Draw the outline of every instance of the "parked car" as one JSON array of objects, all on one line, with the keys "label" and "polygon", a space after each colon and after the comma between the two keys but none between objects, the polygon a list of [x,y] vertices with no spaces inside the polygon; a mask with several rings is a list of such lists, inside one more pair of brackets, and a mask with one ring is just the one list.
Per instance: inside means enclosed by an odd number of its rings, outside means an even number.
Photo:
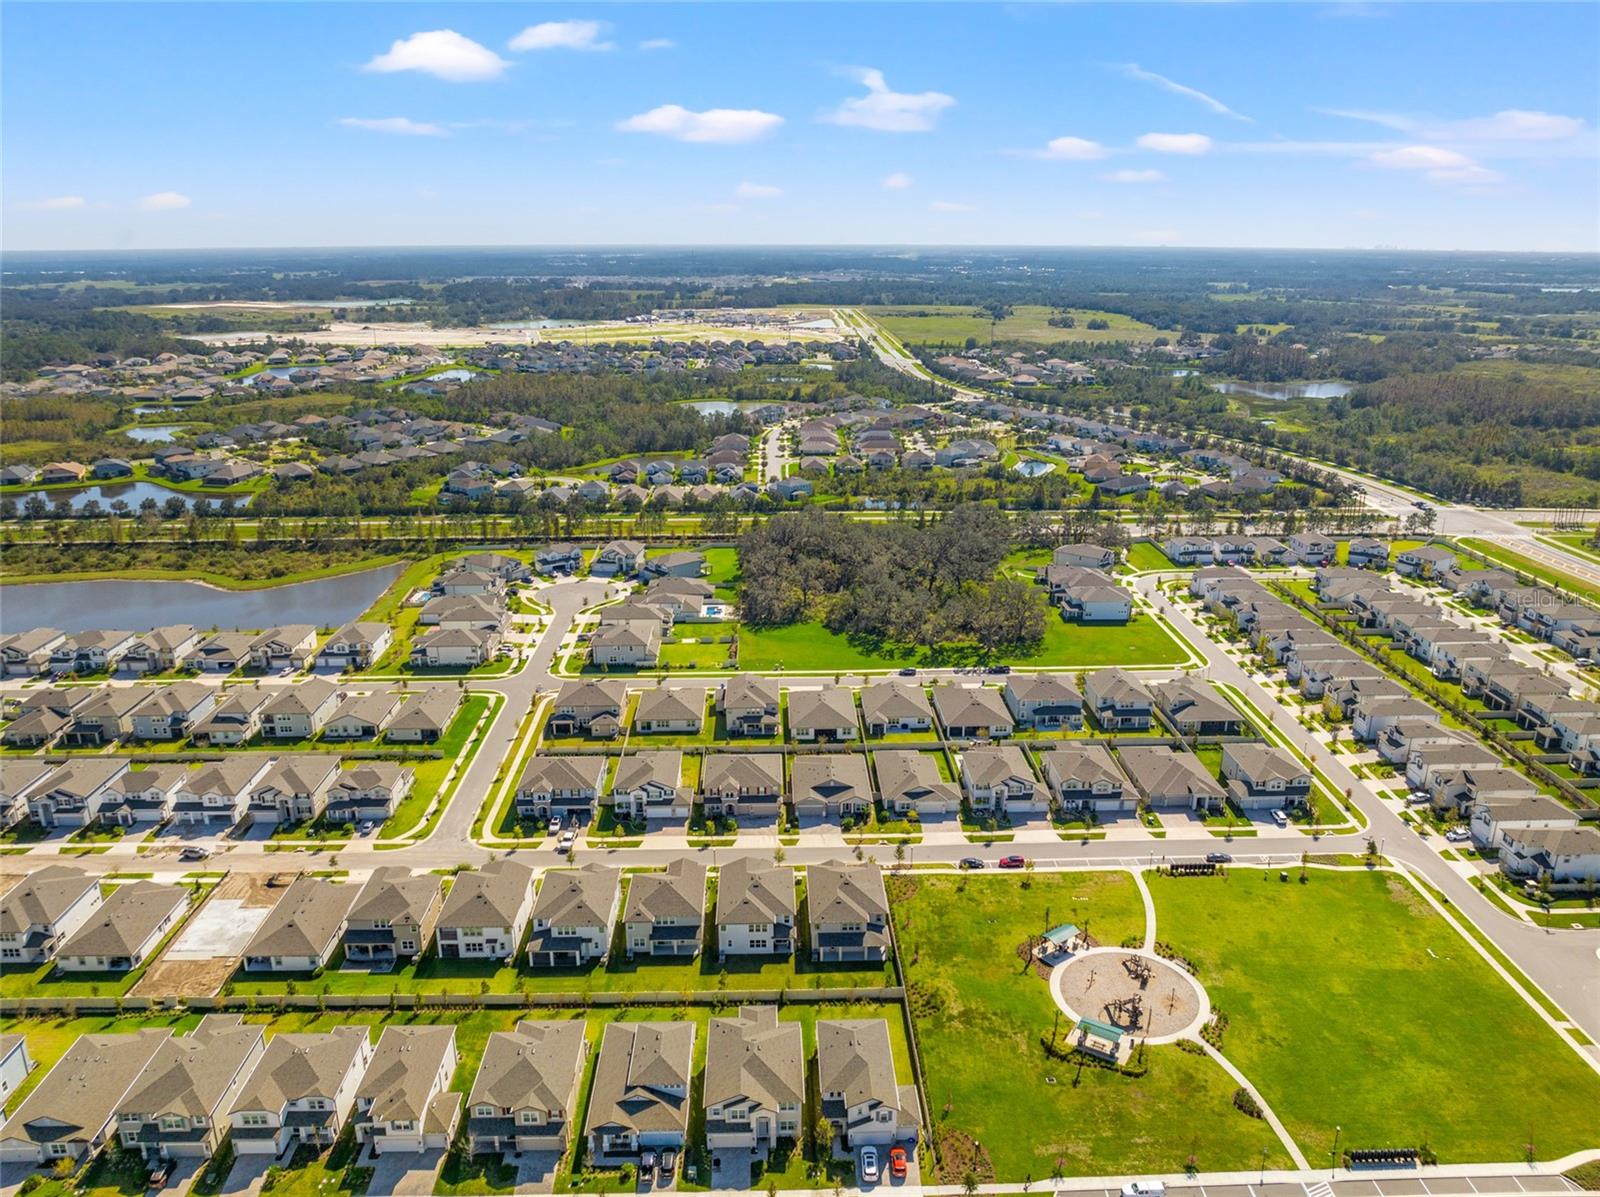
[{"label": "parked car", "polygon": [[667,1148],[662,1152],[659,1163],[659,1169],[663,1181],[668,1180],[674,1173],[677,1161],[677,1151],[672,1148]]},{"label": "parked car", "polygon": [[1024,858],[1020,855],[1008,855],[1001,858],[998,864],[1001,869],[1019,869],[1024,867]]},{"label": "parked car", "polygon": [[654,1169],[656,1165],[656,1156],[653,1150],[647,1149],[641,1152],[640,1161],[640,1171],[642,1176],[648,1176]]},{"label": "parked car", "polygon": [[1445,839],[1450,842],[1462,842],[1470,839],[1470,832],[1466,827],[1451,827],[1445,834]]},{"label": "parked car", "polygon": [[1121,1192],[1122,1197],[1165,1197],[1166,1189],[1164,1182],[1158,1181],[1134,1181],[1122,1186]]},{"label": "parked car", "polygon": [[1276,809],[1272,811],[1273,822],[1280,828],[1286,828],[1288,825],[1288,815],[1281,809]]},{"label": "parked car", "polygon": [[918,672],[916,668],[910,667],[903,667],[898,672],[900,676],[909,677],[916,677]]},{"label": "parked car", "polygon": [[558,849],[564,852],[569,850],[575,845],[576,833],[574,829],[570,828],[562,833],[558,842]]},{"label": "parked car", "polygon": [[549,821],[549,830],[551,834],[556,834],[560,832],[562,827],[562,818],[560,814],[552,814]]},{"label": "parked car", "polygon": [[1008,665],[993,666],[988,668],[987,672],[991,674],[1004,675],[1010,674],[1012,668]]},{"label": "parked car", "polygon": [[985,863],[981,858],[973,857],[963,857],[959,863],[959,867],[963,869],[981,869],[985,868]]},{"label": "parked car", "polygon": [[903,1178],[907,1175],[908,1167],[908,1157],[905,1148],[897,1146],[889,1151],[889,1162],[891,1174],[898,1178]]},{"label": "parked car", "polygon": [[209,855],[209,851],[204,848],[196,846],[184,847],[180,853],[180,861],[197,861],[206,859]]},{"label": "parked car", "polygon": [[870,1145],[862,1148],[860,1156],[860,1178],[866,1182],[876,1182],[879,1178],[879,1163],[876,1148]]},{"label": "parked car", "polygon": [[1209,863],[1229,863],[1233,859],[1230,853],[1215,851],[1206,853],[1205,860]]}]

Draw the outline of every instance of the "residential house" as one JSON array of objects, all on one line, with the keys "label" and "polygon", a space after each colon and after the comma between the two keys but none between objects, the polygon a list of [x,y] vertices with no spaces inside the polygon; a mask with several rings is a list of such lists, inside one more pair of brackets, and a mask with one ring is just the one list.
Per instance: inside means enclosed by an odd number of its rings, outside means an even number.
[{"label": "residential house", "polygon": [[861,690],[861,709],[867,732],[871,737],[929,731],[933,725],[933,712],[925,692],[921,686],[890,680],[868,685]]},{"label": "residential house", "polygon": [[463,694],[458,687],[434,685],[411,695],[389,721],[385,730],[385,741],[392,743],[435,743],[446,734],[463,702]]},{"label": "residential house", "polygon": [[723,682],[718,692],[717,709],[722,715],[727,735],[769,737],[777,733],[779,724],[780,692],[776,683],[765,678],[747,674],[740,674]]},{"label": "residential house", "polygon": [[245,813],[251,788],[270,768],[272,760],[251,754],[231,757],[190,770],[180,781],[174,796],[172,816],[177,823],[190,825],[235,824]]},{"label": "residential house", "polygon": [[98,878],[68,865],[50,864],[32,870],[0,898],[0,967],[11,969],[36,965],[53,959],[61,943],[87,923],[101,909],[103,898]]},{"label": "residential house", "polygon": [[1351,568],[1387,570],[1389,564],[1390,548],[1387,542],[1371,538],[1359,537],[1350,539],[1347,550],[1347,560]]},{"label": "residential house", "polygon": [[817,1061],[817,1084],[821,1115],[828,1121],[835,1134],[834,1154],[850,1154],[867,1145],[884,1146],[917,1138],[921,1124],[914,1084],[898,1084],[886,1020],[880,1019],[818,1020],[816,1025]]},{"label": "residential house", "polygon": [[176,790],[188,771],[183,764],[160,765],[156,763],[139,772],[128,771],[112,782],[103,796],[99,812],[99,821],[128,828],[143,824],[158,824],[170,816],[174,803]]},{"label": "residential house", "polygon": [[294,624],[272,628],[251,640],[249,647],[249,658],[254,667],[266,671],[308,669],[316,657],[317,629],[311,624]]},{"label": "residential house", "polygon": [[48,628],[35,628],[0,638],[0,662],[6,676],[33,676],[48,670],[53,653],[66,641],[65,634],[58,629]]},{"label": "residential house", "polygon": [[384,656],[393,643],[393,629],[387,622],[358,620],[347,624],[335,632],[319,650],[316,660],[318,667],[344,671],[367,669]]},{"label": "residential house", "polygon": [[813,962],[879,962],[887,960],[890,948],[887,898],[881,871],[875,861],[860,863],[814,864],[807,869],[807,911]]},{"label": "residential house", "polygon": [[891,813],[903,816],[915,811],[919,819],[960,812],[960,789],[941,775],[937,754],[917,751],[913,749],[878,751],[873,754],[873,763],[877,773],[878,789],[885,807]]},{"label": "residential house", "polygon": [[1002,691],[1002,696],[1018,727],[1040,731],[1082,727],[1084,699],[1066,674],[1011,674]]},{"label": "residential house", "polygon": [[637,575],[644,566],[646,558],[645,546],[640,542],[632,540],[613,540],[602,547],[596,554],[590,570],[597,575],[631,577]]},{"label": "residential house", "polygon": [[261,713],[261,734],[267,739],[296,740],[310,740],[319,734],[338,707],[342,694],[334,685],[322,678],[311,678],[300,684],[276,688]]},{"label": "residential house", "polygon": [[532,820],[549,820],[555,816],[586,823],[595,812],[609,759],[601,755],[534,755],[529,761],[516,787],[514,798],[517,816]]},{"label": "residential house", "polygon": [[1290,535],[1288,544],[1295,561],[1304,566],[1316,567],[1330,564],[1334,561],[1337,551],[1337,546],[1334,540],[1319,533],[1309,532],[1297,532]]},{"label": "residential house", "polygon": [[374,1053],[367,1026],[341,1026],[324,1033],[282,1032],[273,1037],[228,1112],[233,1149],[240,1155],[281,1155],[300,1143],[323,1147],[334,1144],[353,1109],[356,1091]]},{"label": "residential house", "polygon": [[1219,781],[1208,773],[1194,754],[1165,747],[1142,746],[1119,749],[1119,762],[1149,808],[1159,810],[1220,811],[1224,806],[1225,793]]},{"label": "residential house", "polygon": [[1518,833],[1533,830],[1551,830],[1577,826],[1579,822],[1575,811],[1543,793],[1535,791],[1514,796],[1486,797],[1473,802],[1468,809],[1469,823],[1473,841],[1478,848],[1493,851],[1510,850]]},{"label": "residential house", "polygon": [[1131,812],[1137,808],[1137,795],[1130,791],[1125,778],[1114,762],[1105,744],[1087,742],[1056,745],[1039,754],[1045,780],[1055,799],[1065,812],[1097,815]]},{"label": "residential house", "polygon": [[208,719],[217,706],[218,688],[194,682],[176,682],[149,692],[140,692],[145,696],[132,713],[132,738],[139,741],[165,741],[186,739],[196,727]]},{"label": "residential house", "polygon": [[116,1132],[125,1150],[139,1152],[152,1167],[163,1161],[210,1159],[217,1151],[228,1129],[228,1110],[266,1051],[265,1027],[244,1022],[241,1015],[208,1014],[187,1034],[165,1038],[116,1107]]},{"label": "residential house", "polygon": [[168,1028],[146,1028],[135,1032],[80,1035],[0,1126],[0,1165],[15,1167],[47,1164],[63,1159],[80,1162],[99,1149],[115,1131],[116,1114],[125,1096],[143,1074],[160,1047],[172,1034]]},{"label": "residential house", "polygon": [[864,755],[854,752],[824,752],[796,755],[791,762],[790,794],[796,817],[802,820],[835,820],[866,815],[872,808],[874,799],[871,780]]},{"label": "residential house", "polygon": [[1426,544],[1402,550],[1395,558],[1395,571],[1404,576],[1411,577],[1430,578],[1456,567],[1458,560],[1456,553],[1437,545]]},{"label": "residential house", "polygon": [[69,972],[113,973],[131,971],[145,963],[186,911],[190,895],[186,887],[141,880],[119,884],[91,917],[60,943],[55,956],[56,968]]},{"label": "residential house", "polygon": [[696,735],[702,730],[705,711],[705,691],[699,688],[658,686],[640,693],[634,717],[633,725],[634,733]]},{"label": "residential house", "polygon": [[534,899],[532,868],[503,857],[457,877],[438,917],[435,933],[439,956],[445,959],[512,959],[522,941]]},{"label": "residential house", "polygon": [[67,743],[76,746],[93,746],[106,745],[133,737],[133,714],[145,698],[138,687],[97,687],[86,700],[73,707],[71,723],[64,736]]},{"label": "residential house", "polygon": [[731,955],[789,955],[794,951],[797,904],[794,872],[790,868],[748,857],[739,857],[719,869],[715,918],[719,960]]},{"label": "residential house", "polygon": [[1241,735],[1246,727],[1239,711],[1221,697],[1210,685],[1185,678],[1153,685],[1148,689],[1168,726],[1178,735],[1185,737],[1229,737]]},{"label": "residential house", "polygon": [[1109,668],[1095,671],[1086,676],[1085,687],[1087,704],[1099,728],[1105,731],[1148,731],[1153,719],[1153,698],[1136,676],[1121,668]]},{"label": "residential house", "polygon": [[1286,749],[1257,743],[1231,743],[1223,746],[1222,773],[1230,799],[1240,810],[1275,809],[1285,807],[1306,807],[1313,787],[1311,770]]},{"label": "residential house", "polygon": [[707,813],[772,821],[778,817],[784,794],[784,754],[776,752],[759,753],[709,753],[702,759],[701,800]]},{"label": "residential house", "polygon": [[467,1134],[471,1152],[476,1155],[503,1152],[564,1151],[567,1147],[589,1048],[583,1019],[554,1021],[519,1021],[514,1031],[491,1033],[467,1101]]},{"label": "residential house", "polygon": [[969,748],[961,754],[960,764],[963,787],[974,810],[1005,815],[1025,813],[1044,813],[1049,811],[1049,794],[1038,786],[1036,777],[1023,751],[1014,744]]},{"label": "residential house", "polygon": [[407,702],[407,696],[400,692],[383,690],[364,694],[349,695],[336,707],[323,726],[322,735],[325,740],[340,741],[359,739],[373,740],[383,733]]},{"label": "residential house", "polygon": [[619,761],[611,785],[609,800],[618,819],[685,819],[690,815],[693,802],[693,790],[682,784],[683,755],[680,749],[639,751],[628,754]]},{"label": "residential house", "polygon": [[589,656],[592,664],[603,667],[649,668],[657,664],[662,641],[660,622],[652,619],[605,621],[589,638]]},{"label": "residential house", "polygon": [[459,1123],[463,1096],[449,1088],[458,1060],[454,1025],[416,1026],[387,1025],[383,1029],[376,1048],[356,1090],[352,1117],[357,1142],[369,1144],[373,1155],[442,1151],[450,1146]]},{"label": "residential house", "polygon": [[712,1151],[744,1150],[766,1159],[781,1138],[797,1143],[804,1137],[801,1125],[805,1095],[806,1056],[801,1025],[794,1021],[780,1021],[777,1006],[743,1006],[736,1017],[715,1017],[708,1023],[703,1095],[706,1141]]},{"label": "residential house", "polygon": [[247,942],[242,954],[242,968],[247,972],[312,972],[325,966],[339,947],[346,917],[359,892],[359,888],[303,873],[296,877]]},{"label": "residential house", "polygon": [[622,715],[626,701],[626,687],[619,681],[583,681],[565,682],[555,700],[546,725],[547,734],[558,736],[573,736],[585,734],[598,738],[613,738],[620,733]]},{"label": "residential house", "polygon": [[1072,543],[1059,546],[1052,551],[1051,564],[1055,565],[1093,569],[1108,571],[1114,567],[1117,561],[1117,552],[1110,548],[1090,543]]},{"label": "residential house", "polygon": [[790,689],[788,697],[788,725],[791,738],[799,742],[842,742],[856,740],[859,734],[858,719],[853,692],[847,688],[824,683],[819,689]]},{"label": "residential house", "polygon": [[1011,735],[1014,730],[1013,717],[999,691],[981,685],[969,687],[951,683],[942,683],[933,687],[933,703],[946,737],[963,740],[975,740],[999,738]]},{"label": "residential house", "polygon": [[706,573],[706,560],[703,553],[691,551],[672,551],[646,558],[639,575],[646,580],[665,577],[696,578]]},{"label": "residential house", "polygon": [[191,727],[191,738],[212,747],[237,747],[255,738],[261,732],[261,722],[268,706],[275,696],[275,691],[256,685],[231,687],[224,691],[224,696],[206,717]]},{"label": "residential house", "polygon": [[532,929],[529,936],[528,957],[530,966],[537,968],[576,968],[607,957],[620,902],[619,871],[593,863],[576,870],[553,870],[545,873],[532,908]]},{"label": "residential house", "polygon": [[326,806],[328,790],[340,771],[339,761],[327,755],[301,754],[278,758],[264,774],[249,788],[247,810],[252,823],[273,824],[305,823],[320,818]]},{"label": "residential house", "polygon": [[647,1149],[685,1147],[689,1117],[689,1104],[696,1023],[685,1021],[607,1022],[590,1093],[585,1129],[589,1158],[602,1165],[633,1157]]},{"label": "residential house", "polygon": [[167,672],[181,667],[199,648],[201,637],[191,624],[161,626],[137,639],[122,661],[126,667],[136,672]]},{"label": "residential house", "polygon": [[623,942],[629,960],[638,956],[692,958],[700,954],[706,903],[706,868],[695,861],[680,857],[669,863],[663,871],[636,873],[630,878],[623,916]]},{"label": "residential house", "polygon": [[583,563],[583,551],[579,546],[571,544],[558,544],[539,549],[534,558],[534,567],[539,573],[549,575],[571,575],[581,570]]},{"label": "residential house", "polygon": [[1513,878],[1536,882],[1547,879],[1553,890],[1571,889],[1580,892],[1592,892],[1600,882],[1600,829],[1586,824],[1566,828],[1518,830],[1510,835],[1511,843],[1499,854],[1500,869]]},{"label": "residential house", "polygon": [[70,760],[28,793],[29,816],[40,826],[49,829],[61,827],[87,827],[98,821],[100,809],[107,799],[111,785],[129,770],[129,760],[88,757]]},{"label": "residential house", "polygon": [[328,790],[323,819],[332,826],[369,822],[380,823],[392,816],[400,803],[409,793],[414,783],[414,770],[387,762],[360,762],[348,770],[341,769]]},{"label": "residential house", "polygon": [[26,1037],[19,1033],[2,1033],[0,1037],[0,1109],[9,1104],[11,1097],[34,1070],[35,1063],[29,1052]]}]

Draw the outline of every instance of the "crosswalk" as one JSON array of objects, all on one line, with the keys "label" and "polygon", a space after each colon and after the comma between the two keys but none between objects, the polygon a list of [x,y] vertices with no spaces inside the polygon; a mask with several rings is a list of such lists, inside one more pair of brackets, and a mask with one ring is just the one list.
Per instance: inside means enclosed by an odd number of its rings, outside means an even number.
[{"label": "crosswalk", "polygon": [[1331,1185],[1326,1180],[1304,1185],[1307,1197],[1334,1197],[1334,1191]]}]

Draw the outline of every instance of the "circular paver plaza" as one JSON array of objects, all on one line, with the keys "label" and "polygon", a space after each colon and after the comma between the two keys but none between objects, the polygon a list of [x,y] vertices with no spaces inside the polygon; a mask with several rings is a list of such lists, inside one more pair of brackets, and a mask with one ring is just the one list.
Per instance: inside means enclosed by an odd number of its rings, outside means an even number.
[{"label": "circular paver plaza", "polygon": [[[1064,1012],[1075,1019],[1089,1018],[1122,1026],[1131,1034],[1152,1044],[1197,1037],[1199,1030],[1210,1017],[1210,1002],[1196,978],[1151,952],[1118,948],[1098,948],[1076,954],[1053,970],[1050,978],[1051,994]],[[1112,1006],[1138,997],[1141,1011],[1137,1028],[1130,1027],[1127,1012],[1119,1014]],[[1142,983],[1127,964],[1131,961],[1135,968],[1148,968],[1148,978]]]}]

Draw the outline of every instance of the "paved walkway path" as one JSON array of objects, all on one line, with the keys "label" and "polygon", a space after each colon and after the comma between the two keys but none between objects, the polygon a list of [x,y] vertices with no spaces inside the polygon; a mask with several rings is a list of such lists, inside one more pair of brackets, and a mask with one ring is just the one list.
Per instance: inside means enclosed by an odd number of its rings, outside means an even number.
[{"label": "paved walkway path", "polygon": [[1263,1096],[1248,1079],[1225,1055],[1203,1039],[1197,1039],[1207,1054],[1214,1060],[1243,1088],[1250,1094],[1261,1110],[1264,1119],[1273,1130],[1291,1158],[1299,1168],[1309,1169],[1311,1165]]}]

